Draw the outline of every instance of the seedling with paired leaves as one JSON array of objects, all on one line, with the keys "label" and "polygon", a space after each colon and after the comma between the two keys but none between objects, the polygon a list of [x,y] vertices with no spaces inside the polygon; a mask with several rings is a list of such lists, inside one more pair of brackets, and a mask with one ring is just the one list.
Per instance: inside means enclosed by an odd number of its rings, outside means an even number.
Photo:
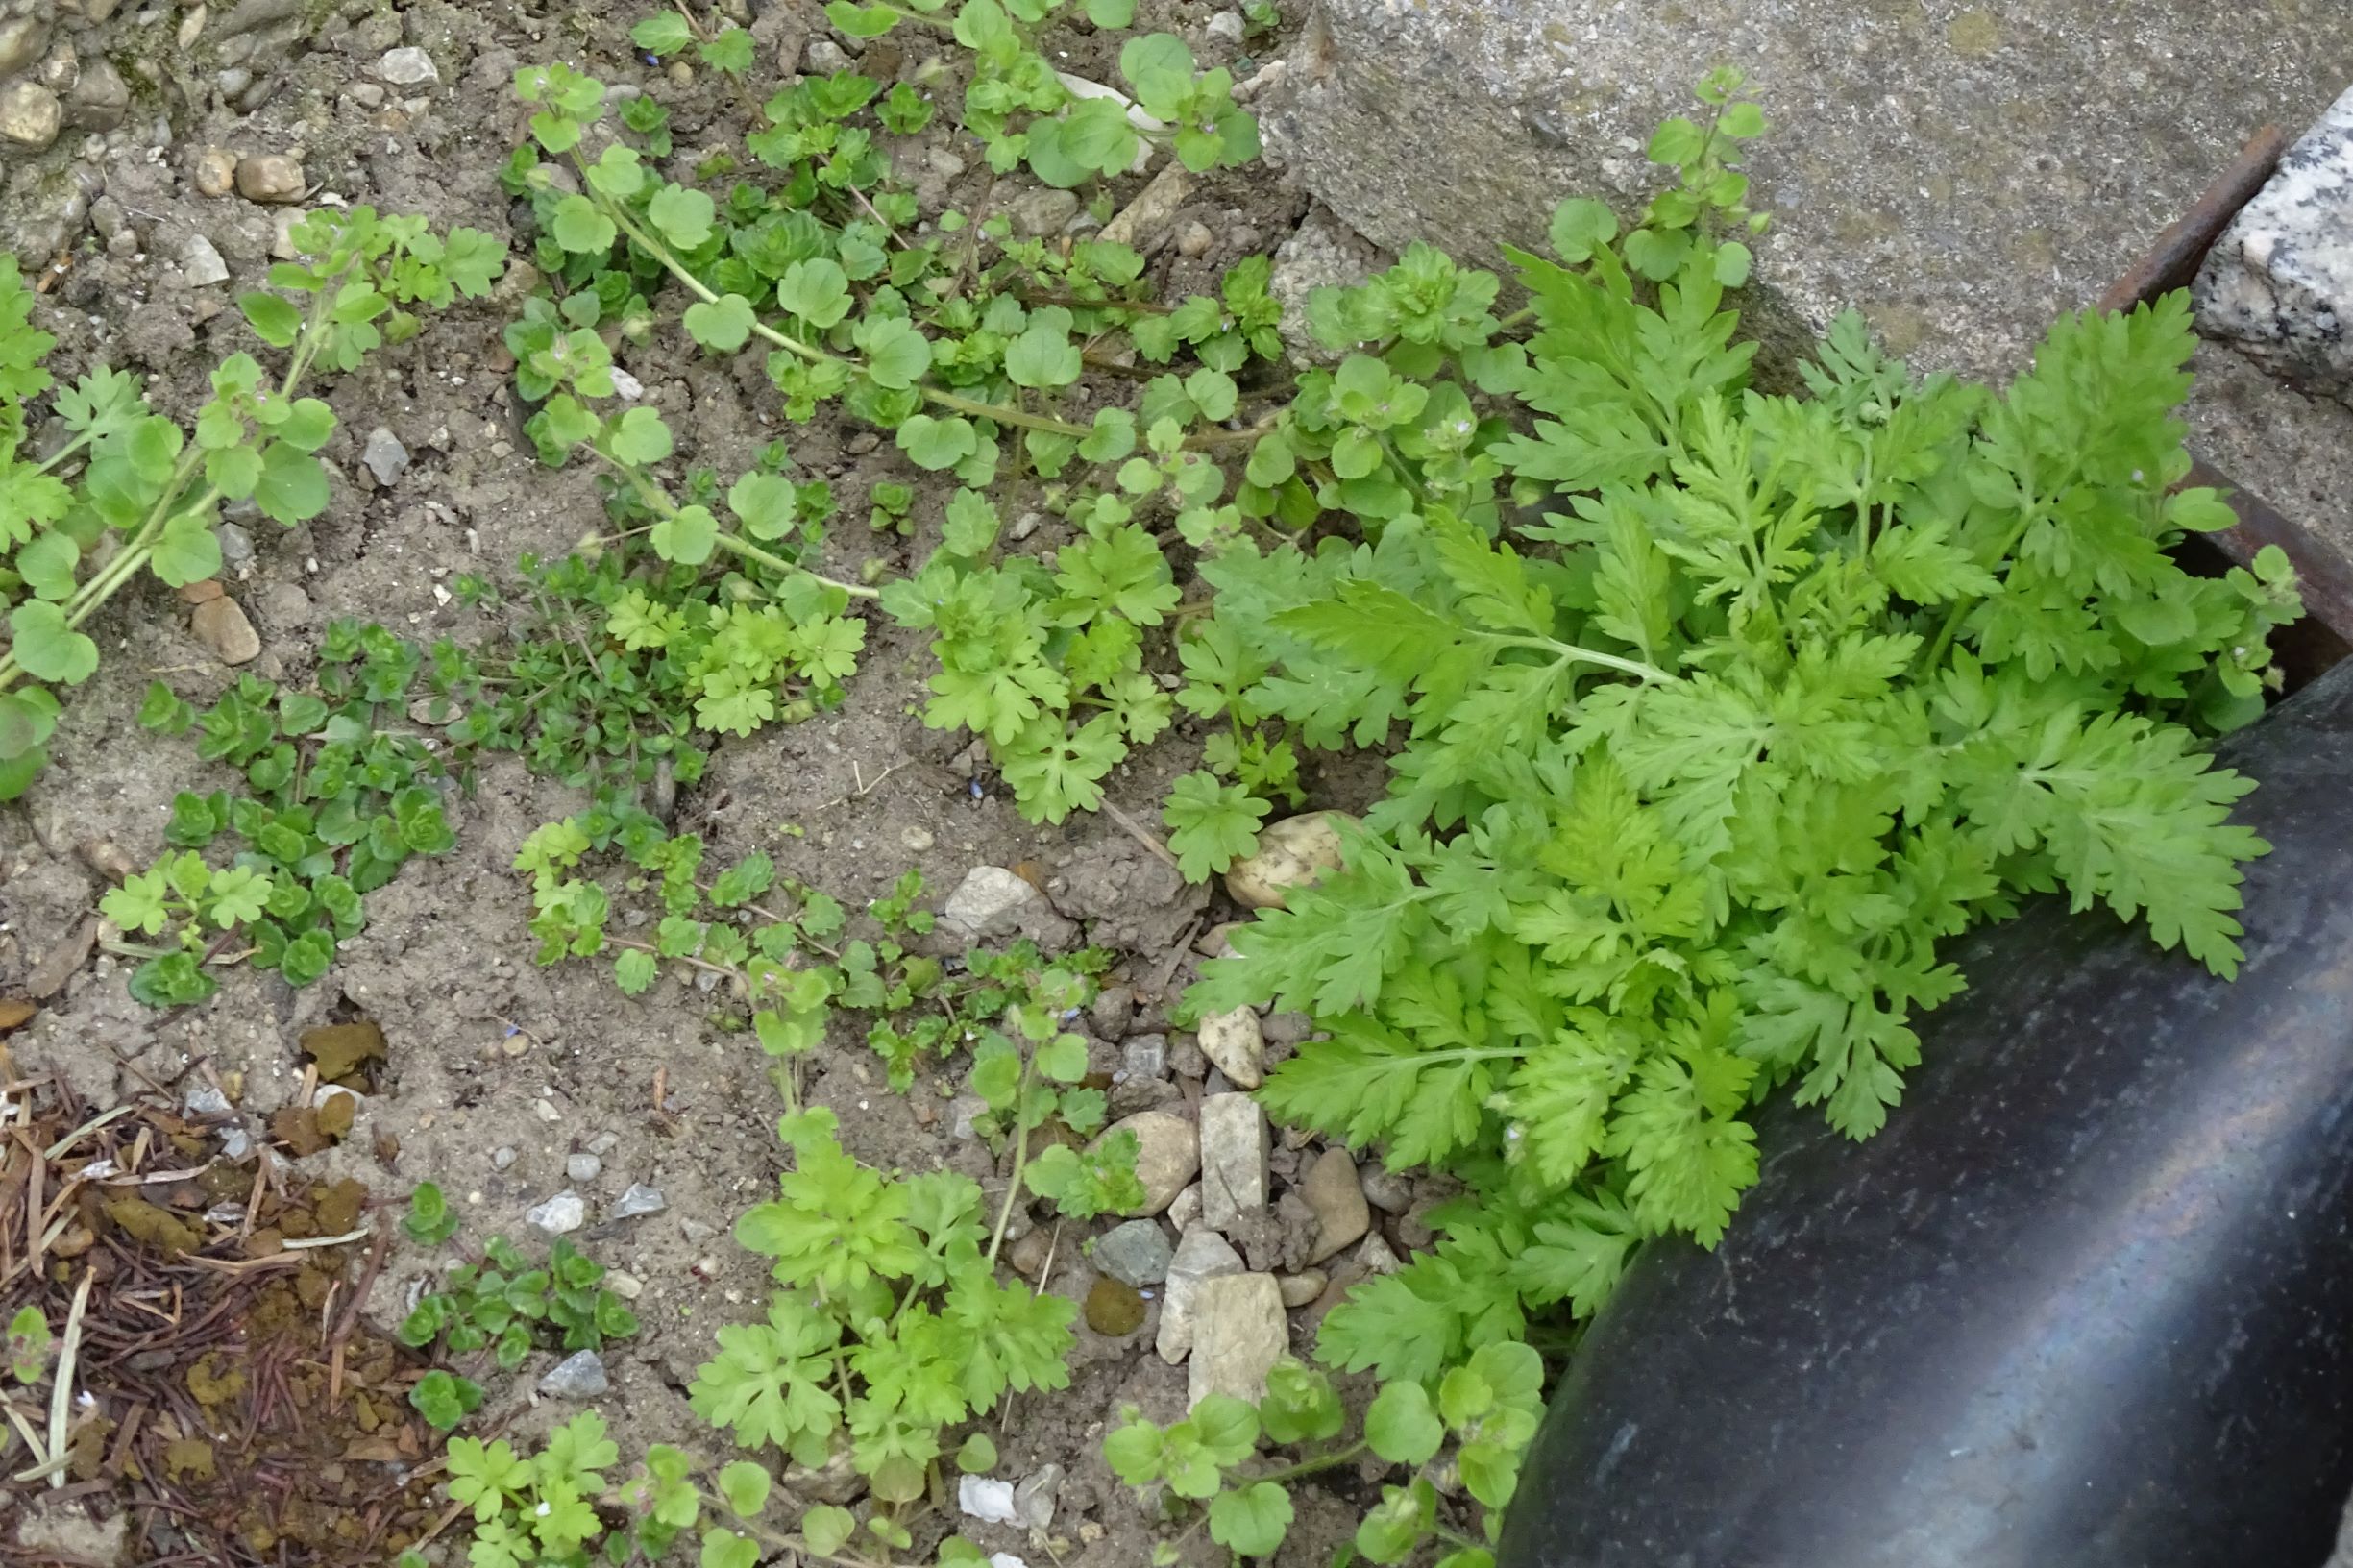
[{"label": "seedling with paired leaves", "polygon": [[[468,1355],[487,1350],[499,1369],[512,1372],[537,1347],[568,1352],[601,1349],[606,1338],[628,1338],[637,1332],[638,1322],[622,1298],[601,1284],[607,1271],[559,1237],[553,1240],[546,1265],[534,1268],[503,1237],[492,1237],[481,1261],[452,1271],[442,1288],[424,1295],[400,1325],[397,1337],[413,1348],[427,1349],[438,1342],[448,1354]],[[411,1221],[419,1217],[413,1194]]]},{"label": "seedling with paired leaves", "polygon": [[[133,994],[157,1005],[203,1000],[217,988],[200,963],[207,932],[241,928],[256,967],[277,969],[291,986],[309,985],[328,971],[339,946],[364,928],[364,896],[390,881],[412,855],[443,855],[455,845],[437,785],[445,771],[441,760],[416,734],[379,726],[406,722],[402,707],[423,659],[418,649],[377,625],[338,621],[320,648],[316,693],[304,693],[243,675],[201,717],[159,682],[151,684],[139,717],[147,727],[168,733],[198,732],[198,756],[242,771],[247,792],[177,793],[164,837],[184,851],[110,896],[130,919],[107,910],[124,927],[153,933],[182,914],[183,948],[149,960],[132,978]],[[196,907],[175,910],[156,900],[158,875],[174,885],[196,876],[187,865],[226,835],[238,845],[233,866],[210,872],[201,894],[179,894]]]},{"label": "seedling with paired leaves", "polygon": [[[289,239],[304,258],[272,267],[269,292],[248,292],[237,303],[257,339],[284,355],[283,371],[271,377],[253,355],[239,351],[220,363],[191,431],[151,410],[135,377],[100,366],[53,396],[47,422],[37,424],[33,404],[53,383],[42,364],[54,339],[31,327],[32,298],[12,258],[0,257],[0,591],[8,615],[10,645],[0,659],[0,799],[20,796],[46,764],[46,747],[62,710],[57,690],[81,685],[98,669],[99,647],[82,625],[120,590],[149,575],[175,588],[216,576],[222,563],[214,528],[222,508],[247,506],[287,527],[318,515],[330,497],[326,470],[314,455],[336,427],[327,404],[299,392],[313,368],[349,372],[379,345],[411,337],[421,325],[413,310],[486,294],[504,269],[501,243],[468,228],[434,236],[420,218],[385,217],[364,207],[315,211],[293,227]],[[33,442],[51,449],[44,457],[22,455]]]}]

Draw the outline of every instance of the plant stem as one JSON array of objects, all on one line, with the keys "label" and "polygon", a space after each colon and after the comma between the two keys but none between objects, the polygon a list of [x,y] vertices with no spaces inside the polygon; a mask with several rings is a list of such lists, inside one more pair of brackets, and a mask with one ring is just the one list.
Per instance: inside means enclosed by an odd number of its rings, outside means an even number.
[{"label": "plant stem", "polygon": [[1344,1448],[1252,1478],[1256,1482],[1283,1482],[1299,1477],[1337,1467],[1352,1460],[1368,1450],[1369,1442],[1360,1438]]},{"label": "plant stem", "polygon": [[[1084,438],[1092,433],[1091,427],[1076,425],[973,399],[919,382],[915,389],[925,401],[951,411],[1010,426]],[[700,281],[677,259],[668,247],[643,230],[616,202],[598,193],[601,207],[620,229],[705,304],[715,304],[723,297]],[[812,346],[789,335],[754,316],[750,331],[780,349],[815,363],[858,364],[855,360]]]},{"label": "plant stem", "polygon": [[[779,557],[732,533],[722,531],[715,536],[717,545],[785,575],[802,574],[855,598],[873,600],[880,598],[880,590],[833,578]],[[681,510],[663,488],[636,465],[627,463],[593,444],[588,450],[626,479],[643,502],[664,519],[675,518]]]},{"label": "plant stem", "polygon": [[1019,1192],[1026,1163],[1029,1123],[1023,1113],[1027,1087],[1034,1069],[1035,1050],[1035,1045],[1025,1055],[1022,1072],[1017,1084],[1013,1101],[1017,1131],[1014,1159],[1009,1183],[987,1254],[987,1261],[993,1265],[997,1258]]}]

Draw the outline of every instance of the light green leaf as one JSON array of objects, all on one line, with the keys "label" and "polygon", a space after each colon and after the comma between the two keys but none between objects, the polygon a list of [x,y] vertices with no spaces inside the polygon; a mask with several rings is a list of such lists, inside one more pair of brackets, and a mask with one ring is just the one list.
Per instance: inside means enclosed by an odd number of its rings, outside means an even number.
[{"label": "light green leaf", "polygon": [[94,673],[98,663],[98,647],[91,638],[67,626],[63,609],[46,600],[32,600],[18,605],[10,617],[12,656],[36,679],[64,684],[78,684]]},{"label": "light green leaf", "polygon": [[692,337],[702,346],[720,352],[732,352],[742,347],[751,334],[757,319],[749,301],[739,294],[727,293],[715,302],[699,302],[687,307],[682,316],[683,324]]}]

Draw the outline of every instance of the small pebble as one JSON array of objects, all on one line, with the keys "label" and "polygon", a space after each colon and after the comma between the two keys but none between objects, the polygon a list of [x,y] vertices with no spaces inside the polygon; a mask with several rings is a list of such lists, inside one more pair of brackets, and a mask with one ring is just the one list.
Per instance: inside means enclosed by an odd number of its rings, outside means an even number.
[{"label": "small pebble", "polygon": [[643,1281],[624,1270],[610,1269],[601,1283],[623,1301],[633,1301],[639,1299],[645,1287]]},{"label": "small pebble", "polygon": [[586,1205],[576,1192],[567,1189],[526,1211],[524,1217],[527,1224],[549,1236],[566,1235],[580,1229],[586,1220]]},{"label": "small pebble", "polygon": [[1150,1219],[1135,1219],[1113,1228],[1094,1243],[1091,1259],[1099,1272],[1138,1289],[1165,1281],[1174,1248],[1158,1223]]},{"label": "small pebble", "polygon": [[191,172],[192,181],[199,192],[208,197],[225,196],[233,187],[236,166],[235,157],[225,149],[213,146],[206,148],[196,155]]},{"label": "small pebble", "polygon": [[185,1109],[189,1115],[230,1115],[233,1109],[225,1093],[219,1088],[205,1086],[194,1090],[185,1098]]},{"label": "small pebble", "polygon": [[1287,1309],[1294,1309],[1311,1303],[1321,1295],[1329,1284],[1328,1277],[1323,1270],[1311,1268],[1297,1274],[1278,1277],[1278,1285],[1282,1300]]},{"label": "small pebble", "polygon": [[437,84],[440,80],[434,62],[425,50],[411,45],[389,50],[379,61],[377,74],[384,81],[398,86],[414,86]]},{"label": "small pebble", "polygon": [[567,1179],[576,1185],[584,1185],[594,1181],[601,1171],[602,1162],[597,1155],[585,1153],[576,1153],[567,1158],[565,1167]]},{"label": "small pebble", "polygon": [[1245,30],[1244,18],[1238,11],[1220,11],[1211,15],[1205,25],[1205,33],[1211,37],[1238,44],[1242,41]]},{"label": "small pebble", "polygon": [[852,69],[854,62],[849,55],[838,44],[827,38],[819,38],[810,43],[806,51],[807,67],[811,72],[828,75]]},{"label": "small pebble", "polygon": [[1198,258],[1207,255],[1214,244],[1214,233],[1204,224],[1196,220],[1188,223],[1179,233],[1176,243],[1180,255],[1189,258]]},{"label": "small pebble", "polygon": [[381,486],[391,486],[405,473],[410,463],[410,455],[401,441],[386,428],[380,426],[373,429],[368,435],[362,451],[361,460]]},{"label": "small pebble", "polygon": [[512,1167],[517,1163],[518,1153],[512,1146],[502,1146],[494,1150],[491,1156],[491,1161],[494,1170],[502,1172]]},{"label": "small pebble", "polygon": [[641,1184],[633,1184],[626,1188],[608,1213],[610,1219],[627,1219],[659,1213],[667,1210],[666,1197],[659,1188]]},{"label": "small pebble", "polygon": [[235,188],[246,200],[261,204],[283,205],[300,201],[306,188],[304,170],[298,159],[283,154],[269,154],[241,158],[235,165]]},{"label": "small pebble", "polygon": [[607,1392],[611,1385],[601,1358],[594,1351],[582,1350],[563,1360],[544,1377],[537,1385],[540,1394],[547,1397],[576,1401],[598,1397]]},{"label": "small pebble", "polygon": [[191,616],[190,629],[195,638],[224,663],[233,666],[246,664],[260,655],[260,640],[246,614],[234,600],[225,595],[196,605]]},{"label": "small pebble", "polygon": [[219,247],[200,233],[190,233],[179,248],[179,274],[191,289],[204,289],[217,282],[229,282],[229,261],[222,261]]}]

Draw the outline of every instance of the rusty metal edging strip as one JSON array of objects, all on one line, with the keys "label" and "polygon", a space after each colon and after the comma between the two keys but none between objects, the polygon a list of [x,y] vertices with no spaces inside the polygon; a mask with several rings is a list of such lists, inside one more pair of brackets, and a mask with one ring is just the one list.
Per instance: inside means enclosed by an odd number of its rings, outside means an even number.
[{"label": "rusty metal edging strip", "polygon": [[[2201,538],[2230,559],[2245,566],[2264,546],[2278,545],[2295,568],[2310,620],[2319,624],[2307,629],[2295,663],[2327,665],[2353,651],[2353,561],[2192,452],[2193,468],[2182,483],[2221,490],[2239,520],[2236,526]],[[2096,303],[2101,311],[2123,311],[2191,283],[2228,224],[2272,176],[2290,142],[2281,128],[2267,124],[2259,130],[2181,217],[2165,229],[2153,244]]]}]

